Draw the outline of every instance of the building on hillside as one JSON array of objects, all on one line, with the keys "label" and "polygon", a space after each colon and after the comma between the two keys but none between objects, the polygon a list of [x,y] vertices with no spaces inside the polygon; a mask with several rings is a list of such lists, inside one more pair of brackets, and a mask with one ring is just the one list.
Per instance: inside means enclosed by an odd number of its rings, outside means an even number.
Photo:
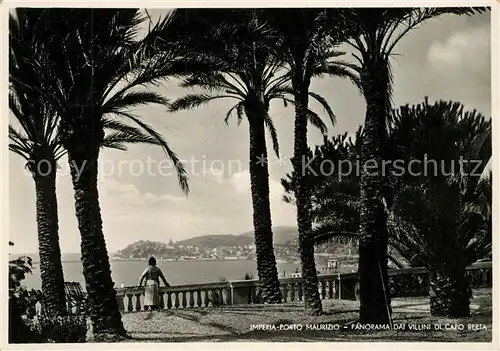
[{"label": "building on hillside", "polygon": [[328,269],[332,269],[337,270],[339,268],[339,264],[338,260],[334,259],[329,259],[327,262],[327,267]]}]

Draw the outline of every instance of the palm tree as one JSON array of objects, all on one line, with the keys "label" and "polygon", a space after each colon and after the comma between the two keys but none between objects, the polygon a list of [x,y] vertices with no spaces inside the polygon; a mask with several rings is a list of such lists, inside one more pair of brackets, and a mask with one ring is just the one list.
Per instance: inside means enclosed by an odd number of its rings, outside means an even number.
[{"label": "palm tree", "polygon": [[[92,309],[91,318],[96,339],[112,336],[126,335],[118,308],[102,226],[97,187],[97,161],[104,138],[105,116],[112,116],[116,119],[123,118],[136,125],[157,142],[175,165],[182,190],[188,193],[187,176],[182,164],[161,135],[128,109],[153,103],[166,105],[168,101],[158,93],[137,90],[142,86],[156,83],[186,68],[185,64],[174,60],[174,55],[164,55],[161,60],[144,54],[143,49],[149,40],[149,36],[140,41],[136,39],[138,25],[144,21],[137,9],[114,10],[108,9],[52,9],[48,10],[30,9],[18,10],[17,16],[27,16],[32,26],[35,38],[34,43],[27,43],[22,58],[28,64],[33,65],[36,75],[28,88],[40,93],[55,110],[60,118],[59,134],[63,145],[67,152],[75,195],[75,207],[81,238],[83,272]],[[27,45],[34,45],[41,51],[37,56]]]},{"label": "palm tree", "polygon": [[[384,158],[392,161],[401,160],[407,165],[412,161],[412,172],[402,172],[394,166],[386,170],[388,175],[386,190],[388,239],[390,250],[387,257],[397,265],[402,258],[411,265],[427,267],[431,273],[431,311],[432,315],[463,316],[468,314],[469,289],[464,267],[488,255],[491,250],[491,184],[487,162],[491,156],[491,122],[475,111],[466,112],[460,103],[441,101],[430,104],[426,98],[423,103],[412,106],[403,106],[392,112],[386,150],[392,150],[392,155],[386,154]],[[337,172],[327,177],[311,177],[313,215],[316,225],[313,231],[316,244],[332,241],[338,242],[359,240],[360,200],[359,177],[353,172],[347,175],[339,169],[340,161],[355,162],[363,143],[362,136],[359,129],[353,141],[345,134],[333,138],[315,149],[313,169],[319,173],[319,167],[326,160],[332,161]],[[477,162],[471,162],[459,171],[460,157],[480,161],[480,169],[471,174]],[[294,177],[293,173],[281,182],[289,194]],[[441,174],[450,172],[454,162],[455,175]],[[441,171],[442,164],[446,164],[446,169]]]},{"label": "palm tree", "polygon": [[370,161],[370,172],[363,171],[361,175],[361,238],[359,248],[360,259],[359,268],[361,282],[360,291],[361,298],[360,321],[364,323],[390,323],[391,317],[387,270],[387,252],[388,238],[385,209],[383,202],[384,195],[383,190],[384,178],[372,166],[381,164],[386,137],[386,122],[390,114],[392,90],[392,77],[390,59],[396,45],[409,32],[428,20],[445,14],[468,15],[485,11],[485,8],[393,8],[330,10],[329,17],[334,25],[333,30],[346,36],[348,42],[356,51],[354,55],[359,64],[358,71],[360,75],[362,91],[367,104],[364,131],[365,135],[361,160],[363,165]]},{"label": "palm tree", "polygon": [[[310,83],[312,78],[324,75],[330,75],[350,79],[354,84],[359,85],[359,80],[355,73],[350,68],[350,64],[336,59],[344,53],[337,51],[338,39],[328,34],[326,11],[319,9],[281,9],[267,11],[268,19],[271,27],[277,32],[280,39],[279,54],[288,65],[295,111],[294,156],[292,160],[295,176],[294,190],[297,209],[297,220],[299,236],[299,246],[304,284],[304,298],[306,311],[313,315],[322,314],[322,306],[318,288],[317,270],[315,266],[313,237],[310,233],[312,228],[310,190],[307,186],[308,168],[303,166],[307,163],[308,146],[307,139],[307,129],[309,110],[308,106],[310,97],[322,102],[323,106],[327,106],[326,101],[322,101],[320,97],[310,91]],[[328,109],[332,124],[335,120],[332,111]]]},{"label": "palm tree", "polygon": [[[61,253],[59,245],[57,200],[56,193],[56,176],[58,162],[66,153],[61,144],[57,131],[57,122],[50,110],[50,106],[46,106],[40,113],[33,111],[45,105],[44,100],[20,99],[25,103],[35,103],[39,106],[27,109],[34,114],[30,116],[22,114],[26,109],[17,105],[15,97],[11,94],[10,103],[10,108],[17,120],[21,126],[21,130],[17,130],[9,124],[9,150],[25,159],[27,167],[31,173],[35,182],[37,227],[42,287],[44,295],[44,307],[53,313],[62,314],[66,313],[64,278],[61,261]],[[105,128],[113,128],[103,140],[102,147],[108,147],[120,150],[126,150],[126,143],[136,143],[157,144],[157,141],[133,127],[127,126],[112,120],[105,120]]]},{"label": "palm tree", "polygon": [[[227,36],[223,37],[225,48],[223,52],[217,50],[221,45],[211,45],[203,55],[213,55],[216,61],[223,61],[222,69],[205,74],[195,74],[185,79],[181,85],[186,88],[201,88],[202,92],[187,95],[171,103],[171,111],[191,109],[219,99],[235,100],[236,104],[228,110],[225,120],[226,124],[231,116],[236,113],[238,126],[245,116],[249,124],[250,145],[250,160],[249,169],[251,177],[251,188],[253,208],[253,214],[259,283],[262,293],[262,298],[265,303],[278,303],[282,301],[273,247],[273,238],[269,196],[269,177],[267,161],[268,157],[265,135],[266,126],[270,132],[275,153],[279,158],[279,148],[276,130],[269,113],[270,100],[277,99],[281,100],[286,104],[296,102],[288,97],[292,91],[289,81],[289,74],[283,70],[283,62],[273,52],[275,41],[273,34],[264,24],[261,10],[222,10],[220,14],[221,21],[216,23],[230,28],[239,27],[239,37],[248,38],[244,40],[228,40]],[[306,109],[306,119],[325,133],[326,126],[315,112]],[[334,117],[325,100],[317,94],[309,94],[322,104],[332,118]],[[192,23],[192,27],[203,33],[208,29],[201,24]],[[214,10],[208,10],[208,14],[214,28]]]},{"label": "palm tree", "polygon": [[30,170],[35,182],[36,200],[36,209],[42,290],[45,296],[45,307],[53,313],[62,314],[66,311],[64,280],[58,234],[57,202],[56,193],[56,162],[62,155],[60,151],[61,145],[58,145],[53,133],[56,125],[53,111],[49,105],[44,103],[36,92],[24,88],[24,84],[29,83],[32,73],[29,65],[23,65],[19,56],[23,54],[18,49],[24,44],[11,39],[27,40],[21,28],[26,24],[9,15],[11,33],[10,50],[10,62],[11,68],[16,66],[16,62],[20,62],[18,65],[19,69],[11,69],[11,92],[9,96],[9,106],[25,133],[16,130],[9,124],[9,149],[24,158],[27,162],[26,166]]},{"label": "palm tree", "polygon": [[[461,317],[470,315],[469,302],[471,295],[470,283],[466,274],[466,267],[481,258],[485,257],[491,250],[492,235],[491,220],[492,189],[487,177],[481,177],[491,156],[491,122],[476,111],[466,111],[463,105],[459,103],[439,101],[431,105],[427,100],[422,104],[411,107],[402,107],[395,116],[395,134],[399,134],[401,139],[413,140],[400,150],[406,154],[406,160],[437,160],[441,162],[438,166],[431,164],[427,165],[427,175],[423,164],[421,176],[405,176],[397,190],[389,215],[389,220],[397,224],[391,227],[391,236],[396,236],[401,243],[424,258],[424,265],[430,270],[430,300],[431,314],[436,316]],[[462,157],[469,162],[460,164]]]},{"label": "palm tree", "polygon": [[[359,226],[360,186],[358,173],[354,167],[358,159],[362,143],[362,128],[360,127],[353,136],[348,136],[348,133],[340,134],[329,139],[325,137],[322,145],[316,146],[314,150],[310,150],[312,162],[310,164],[313,174],[308,179],[308,185],[311,192],[311,215],[313,222],[312,234],[315,246],[329,243],[350,244],[359,240]],[[402,249],[398,242],[389,237],[389,260],[396,266],[401,268],[408,263],[413,266],[419,263],[413,258],[414,252]],[[295,203],[295,199],[293,195],[293,185],[295,181],[295,173],[293,171],[280,181],[285,190],[284,202]],[[327,164],[331,165],[332,169],[324,169]]]},{"label": "palm tree", "polygon": [[[33,73],[30,66],[25,65],[17,69],[13,69],[11,73],[11,84],[9,98],[9,106],[12,113],[21,129],[17,131],[13,125],[9,125],[9,149],[26,160],[26,166],[32,174],[35,183],[37,220],[41,276],[45,307],[56,313],[66,313],[64,280],[59,243],[56,186],[57,163],[67,153],[63,148],[58,130],[60,120],[53,109],[37,91],[24,89],[24,85],[29,85]],[[157,140],[143,133],[138,129],[109,118],[104,120],[104,127],[110,131],[105,137],[101,146],[122,150],[126,150],[126,143],[137,143],[158,144]],[[16,18],[10,15],[12,39],[18,40],[23,39],[18,31],[20,26],[25,25],[29,27],[30,23],[19,24]],[[23,43],[17,43],[11,40],[10,61],[14,66],[19,62],[17,49],[21,48]],[[27,20],[27,18],[20,16],[19,20]]]}]

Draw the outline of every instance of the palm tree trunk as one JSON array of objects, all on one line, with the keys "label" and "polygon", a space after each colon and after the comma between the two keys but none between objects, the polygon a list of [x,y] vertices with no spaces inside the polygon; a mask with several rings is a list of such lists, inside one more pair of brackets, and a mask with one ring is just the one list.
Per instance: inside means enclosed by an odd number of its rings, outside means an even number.
[{"label": "palm tree trunk", "polygon": [[[87,139],[81,138],[77,141],[71,142],[71,147],[67,147],[68,151],[68,157],[75,195],[75,207],[81,238],[81,257],[83,268],[83,273],[86,283],[86,287],[91,309],[90,315],[93,327],[93,332],[97,342],[102,338],[117,336],[125,336],[126,332],[123,326],[116,298],[116,291],[112,280],[108,254],[102,227],[102,222],[99,203],[97,184],[99,143],[90,141],[87,135]],[[95,125],[88,130],[96,129]]]},{"label": "palm tree trunk", "polygon": [[378,65],[366,67],[362,78],[365,98],[367,105],[361,159],[363,167],[361,174],[361,196],[360,223],[359,260],[360,290],[360,323],[390,323],[390,295],[387,270],[388,260],[387,254],[388,244],[388,233],[386,225],[386,216],[383,201],[383,180],[382,167],[383,145],[385,140],[388,96],[388,66]]},{"label": "palm tree trunk", "polygon": [[295,194],[297,209],[297,218],[299,237],[299,248],[302,270],[302,276],[304,284],[304,299],[306,312],[312,315],[318,315],[322,313],[322,304],[318,289],[318,280],[314,254],[314,244],[313,237],[310,233],[312,228],[310,193],[306,183],[308,175],[306,164],[307,164],[306,158],[308,154],[307,131],[308,88],[309,84],[304,84],[297,89],[294,97],[295,101],[295,109],[294,154],[293,163],[296,183],[295,190]]},{"label": "palm tree trunk", "polygon": [[468,279],[466,279],[466,273],[464,269],[453,270],[453,274],[441,274],[438,272],[431,272],[429,285],[430,307],[431,315],[434,316],[454,318],[469,317],[470,315],[470,300],[472,293]]},{"label": "palm tree trunk", "polygon": [[267,153],[263,112],[254,104],[249,104],[245,111],[249,121],[250,145],[250,163],[249,167],[251,180],[251,187],[253,210],[253,221],[255,233],[255,239],[257,262],[257,268],[262,301],[265,303],[282,303],[282,297],[276,264],[273,245],[273,238],[270,205],[269,194],[269,181]]},{"label": "palm tree trunk", "polygon": [[58,229],[58,215],[56,191],[56,162],[53,157],[42,157],[40,161],[35,163],[32,172],[35,184],[36,196],[36,213],[38,236],[41,281],[44,298],[44,307],[51,313],[58,314],[62,314],[66,313],[66,305],[64,279],[59,242]]}]

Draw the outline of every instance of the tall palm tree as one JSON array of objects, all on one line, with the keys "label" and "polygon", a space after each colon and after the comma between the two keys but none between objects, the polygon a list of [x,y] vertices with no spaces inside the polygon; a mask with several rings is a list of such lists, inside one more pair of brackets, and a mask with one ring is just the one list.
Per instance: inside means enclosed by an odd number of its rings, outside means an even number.
[{"label": "tall palm tree", "polygon": [[[16,67],[17,63],[23,61],[18,56],[23,55],[16,51],[24,44],[15,40],[30,40],[25,31],[22,36],[19,30],[21,26],[29,26],[31,23],[17,23],[28,19],[22,15],[17,19],[10,14],[11,42],[10,61],[14,68],[11,73],[11,84],[9,98],[9,107],[21,130],[16,129],[13,125],[9,125],[9,149],[26,160],[26,166],[32,174],[35,183],[36,201],[36,213],[38,233],[41,278],[45,307],[56,313],[66,313],[64,280],[59,243],[56,186],[57,163],[66,153],[63,147],[58,130],[60,120],[51,106],[42,97],[37,91],[25,89],[24,85],[29,85],[33,76],[32,67],[28,65]],[[104,122],[104,126],[109,132],[102,141],[102,147],[108,147],[126,151],[126,143],[139,143],[158,144],[157,140],[135,128],[122,123],[116,120],[108,118]]]},{"label": "tall palm tree", "polygon": [[63,154],[59,151],[62,147],[55,139],[56,120],[53,109],[41,99],[39,94],[32,90],[23,88],[25,84],[29,84],[33,73],[30,65],[23,64],[21,48],[30,40],[29,35],[24,30],[28,23],[23,23],[24,17],[18,18],[19,22],[10,14],[9,18],[10,24],[10,58],[11,72],[9,102],[10,109],[24,131],[24,133],[9,125],[9,149],[22,157],[27,161],[26,165],[33,177],[35,183],[36,199],[36,213],[40,262],[41,287],[45,297],[45,307],[53,313],[62,314],[66,311],[64,280],[58,234],[58,222],[56,188],[56,162]]},{"label": "tall palm tree", "polygon": [[[338,59],[343,53],[338,51],[339,40],[328,33],[326,11],[319,9],[281,9],[266,11],[269,24],[278,34],[280,41],[278,52],[288,67],[292,88],[291,93],[293,97],[295,112],[294,147],[294,156],[292,160],[295,176],[295,184],[294,189],[297,212],[297,220],[299,236],[299,246],[304,284],[304,294],[305,308],[310,314],[317,315],[322,313],[322,306],[318,288],[317,270],[315,266],[313,238],[311,234],[312,225],[310,191],[307,186],[307,180],[309,171],[306,166],[308,150],[307,135],[307,129],[309,110],[309,97],[315,98],[327,107],[327,103],[314,93],[310,92],[310,84],[313,77],[325,75],[331,75],[352,80],[354,84],[359,85],[359,80],[349,64]],[[328,109],[332,124],[335,120],[332,111]]]},{"label": "tall palm tree", "polygon": [[[464,106],[457,102],[440,101],[430,104],[426,98],[423,103],[412,106],[407,105],[393,111],[387,141],[393,154],[383,157],[391,161],[398,160],[409,166],[412,161],[411,172],[402,173],[397,167],[389,165],[386,191],[388,240],[390,249],[388,253],[389,260],[397,263],[402,257],[412,266],[424,266],[431,272],[430,289],[432,315],[457,317],[469,315],[469,283],[466,276],[465,267],[491,253],[491,185],[487,163],[491,156],[491,122],[476,111],[465,111]],[[332,161],[337,172],[327,177],[312,177],[310,181],[313,192],[313,214],[316,225],[313,231],[316,243],[359,240],[360,198],[359,177],[353,172],[347,175],[339,169],[342,160],[355,163],[363,142],[358,132],[354,142],[342,134],[314,149],[314,163],[312,167],[318,174],[321,164],[327,160]],[[289,194],[294,177],[293,172],[283,183]],[[461,156],[470,161],[461,169],[459,165]],[[479,170],[475,170],[476,162],[480,162]],[[447,175],[453,171],[456,175]],[[398,253],[397,257],[390,252]]]},{"label": "tall palm tree", "polygon": [[359,246],[360,261],[359,268],[361,282],[360,291],[361,300],[360,321],[366,323],[389,323],[391,319],[389,292],[387,288],[388,279],[387,272],[387,252],[388,238],[385,209],[383,202],[384,195],[383,188],[384,180],[380,172],[373,168],[375,164],[380,168],[386,137],[386,122],[390,114],[392,90],[392,76],[390,58],[398,42],[409,32],[428,20],[445,14],[468,15],[485,11],[485,8],[389,8],[330,10],[329,17],[334,25],[334,32],[340,31],[348,38],[347,42],[357,51],[354,55],[359,64],[358,71],[360,75],[362,91],[367,105],[364,129],[365,135],[361,160],[363,165],[370,161],[370,172],[361,171],[361,238]]},{"label": "tall palm tree", "polygon": [[[35,182],[37,227],[40,263],[41,286],[44,297],[44,307],[53,313],[62,314],[66,313],[64,278],[61,261],[61,253],[59,244],[57,199],[56,192],[56,177],[58,162],[66,153],[61,144],[57,131],[57,120],[43,100],[29,100],[22,98],[16,102],[16,98],[11,94],[10,101],[10,109],[21,126],[21,130],[16,130],[14,126],[9,125],[9,149],[14,153],[22,157],[26,162],[26,166],[31,173]],[[102,147],[108,147],[120,150],[126,150],[126,143],[136,143],[157,144],[157,141],[136,128],[125,125],[111,119],[105,121],[105,128],[112,130],[103,138]],[[27,108],[18,106],[19,101],[37,105],[27,109],[32,115],[26,115],[22,113]],[[40,109],[39,113],[36,109]]]},{"label": "tall palm tree", "polygon": [[[273,52],[275,41],[273,33],[265,26],[261,10],[222,10],[220,14],[224,26],[231,28],[240,26],[240,32],[249,29],[245,40],[229,40],[224,36],[225,52],[214,51],[213,46],[208,48],[208,54],[213,55],[215,60],[224,62],[221,69],[205,74],[196,74],[186,78],[181,85],[186,88],[200,88],[203,92],[190,94],[171,103],[171,111],[190,109],[220,99],[235,100],[236,104],[228,110],[225,120],[226,124],[233,113],[237,115],[238,126],[245,116],[249,124],[250,145],[250,161],[249,168],[250,174],[258,274],[263,301],[267,303],[278,303],[282,301],[273,247],[273,238],[269,194],[268,156],[265,135],[266,126],[270,132],[275,153],[279,158],[279,148],[276,130],[269,113],[270,102],[274,99],[280,99],[286,104],[296,104],[289,96],[292,90],[289,84],[289,74],[284,70],[282,59]],[[310,122],[325,133],[326,126],[315,112],[307,108],[306,115]],[[309,94],[322,104],[332,119],[333,114],[322,97],[313,93]],[[207,28],[194,23],[191,28],[196,28],[203,33]],[[214,10],[208,11],[213,26]],[[251,35],[257,31],[261,32],[259,36]]]},{"label": "tall palm tree", "polygon": [[[116,10],[112,9],[22,9],[18,11],[17,16],[28,16],[35,38],[33,42],[27,43],[21,59],[33,66],[36,74],[28,88],[38,91],[55,110],[60,118],[59,136],[67,153],[75,194],[75,207],[81,238],[83,272],[92,309],[91,318],[96,339],[126,335],[118,308],[102,226],[97,187],[97,163],[100,149],[104,139],[105,115],[130,121],[156,141],[175,165],[181,187],[187,194],[188,190],[186,173],[182,164],[162,136],[128,109],[153,103],[166,105],[168,100],[154,92],[138,90],[142,85],[155,84],[180,70],[187,69],[185,64],[174,60],[176,56],[164,54],[161,60],[144,54],[144,45],[148,44],[149,36],[141,40],[136,39],[138,27],[144,20],[137,9]],[[34,50],[29,50],[30,46],[39,48],[41,54],[35,55]]]}]

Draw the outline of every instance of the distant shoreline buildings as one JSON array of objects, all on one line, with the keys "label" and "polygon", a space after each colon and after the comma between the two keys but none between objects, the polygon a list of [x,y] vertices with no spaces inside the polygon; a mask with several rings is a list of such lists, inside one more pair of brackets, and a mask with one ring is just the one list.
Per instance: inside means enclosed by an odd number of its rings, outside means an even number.
[{"label": "distant shoreline buildings", "polygon": [[[138,241],[128,246],[114,255],[112,259],[117,260],[146,260],[153,255],[160,262],[195,261],[221,261],[256,260],[255,244],[243,245],[220,245],[213,247],[179,244],[169,241],[168,244],[160,242],[146,241]],[[330,244],[317,246],[315,255],[318,265],[324,270],[333,271],[337,270],[340,263],[357,263],[357,254],[352,254],[353,249],[352,245],[346,244]],[[300,263],[300,258],[298,252],[298,245],[295,239],[282,244],[276,244],[274,248],[277,263]]]}]

